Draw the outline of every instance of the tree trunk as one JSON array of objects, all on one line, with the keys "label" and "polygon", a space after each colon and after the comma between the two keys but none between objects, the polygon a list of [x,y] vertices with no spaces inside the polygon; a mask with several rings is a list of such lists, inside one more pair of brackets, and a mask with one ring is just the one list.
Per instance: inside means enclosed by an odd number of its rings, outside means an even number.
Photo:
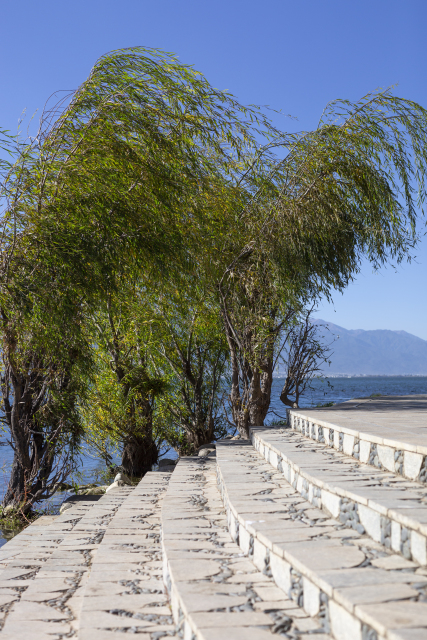
[{"label": "tree trunk", "polygon": [[147,430],[147,433],[143,435],[132,435],[128,437],[124,443],[122,454],[122,466],[125,473],[132,477],[143,477],[147,472],[151,471],[152,465],[156,464],[158,459],[158,452],[157,447],[152,438],[152,434]]},{"label": "tree trunk", "polygon": [[21,407],[21,414],[18,420],[13,420],[13,427],[11,431],[13,445],[15,450],[9,483],[2,503],[4,507],[9,506],[19,507],[25,513],[31,510],[34,503],[43,498],[46,498],[53,494],[56,481],[65,479],[67,466],[57,469],[54,474],[54,478],[50,478],[53,468],[59,430],[53,428],[47,436],[39,429],[33,415],[28,415],[24,409],[29,407],[23,403],[25,407]]},{"label": "tree trunk", "polygon": [[272,382],[273,378],[272,374],[274,365],[272,348],[270,348],[270,354],[264,358],[260,368],[251,366],[247,360],[240,361],[238,354],[238,348],[232,335],[229,331],[227,337],[230,350],[232,373],[230,399],[233,420],[242,438],[249,438],[249,427],[254,426],[263,426],[270,404]]},{"label": "tree trunk", "polygon": [[[40,443],[40,437],[35,437],[36,428],[34,422],[33,397],[40,393],[41,386],[37,377],[30,374],[26,376],[16,372],[6,360],[5,374],[2,380],[3,402],[4,411],[14,449],[14,455],[9,483],[2,503],[4,507],[8,506],[19,507],[26,512],[30,510],[32,505],[30,501],[32,497],[31,485],[33,480],[37,477],[38,447]],[[30,454],[30,446],[33,450],[33,455]],[[11,395],[9,389],[14,389]]]},{"label": "tree trunk", "polygon": [[242,437],[247,438],[249,434],[249,413],[247,409],[246,397],[242,400],[239,381],[240,377],[240,371],[236,347],[233,340],[229,339],[228,344],[229,342],[232,370],[230,399],[233,421],[237,428],[239,433]]},{"label": "tree trunk", "polygon": [[[12,506],[16,507],[25,503],[26,484],[25,479],[25,471],[23,466],[16,451],[15,451],[9,483],[2,503],[4,507],[8,506]],[[24,507],[24,511],[29,510]]]},{"label": "tree trunk", "polygon": [[272,361],[267,363],[266,370],[261,371],[258,369],[254,369],[250,383],[249,392],[249,424],[252,426],[263,426],[270,406],[272,381]]},{"label": "tree trunk", "polygon": [[[39,354],[29,352],[26,363],[27,367],[19,370],[5,349],[3,353],[4,372],[1,380],[2,408],[10,433],[14,454],[9,484],[2,502],[4,507],[9,506],[20,509],[24,513],[30,511],[35,502],[49,497],[55,493],[57,484],[64,481],[71,470],[69,452],[77,432],[72,430],[69,425],[64,427],[64,414],[73,407],[74,397],[70,392],[71,378],[68,371],[58,371],[58,367],[46,362]],[[55,409],[55,397],[60,397],[59,412]],[[64,433],[65,428],[69,429]]]}]

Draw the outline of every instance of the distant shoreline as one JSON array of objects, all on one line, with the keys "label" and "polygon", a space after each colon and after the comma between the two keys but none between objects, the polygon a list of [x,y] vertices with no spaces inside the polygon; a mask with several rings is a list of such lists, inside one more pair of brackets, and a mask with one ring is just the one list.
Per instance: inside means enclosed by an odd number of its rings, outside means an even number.
[{"label": "distant shoreline", "polygon": [[[403,377],[407,378],[414,377],[420,378],[427,377],[427,373],[401,374],[368,374],[334,373],[326,373],[319,376],[321,378],[398,378]],[[286,374],[281,372],[274,374],[274,378],[285,378]]]}]

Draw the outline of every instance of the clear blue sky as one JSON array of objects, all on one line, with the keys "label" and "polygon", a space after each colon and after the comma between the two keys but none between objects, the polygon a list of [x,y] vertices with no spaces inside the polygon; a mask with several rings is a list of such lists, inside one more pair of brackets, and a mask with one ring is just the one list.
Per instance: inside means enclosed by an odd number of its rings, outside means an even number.
[{"label": "clear blue sky", "polygon": [[[2,2],[0,52],[0,127],[15,131],[20,114],[25,107],[30,115],[57,89],[75,89],[85,78],[98,57],[109,50],[136,45],[155,47],[177,53],[182,62],[194,65],[218,88],[231,91],[243,102],[269,105],[299,118],[298,129],[315,128],[325,103],[336,98],[358,99],[371,90],[399,83],[395,93],[427,105],[427,53],[426,48],[427,0],[257,0],[91,0],[67,2],[59,0]],[[335,306],[323,304],[316,315],[350,329],[403,329],[427,340],[427,237],[417,249],[418,262],[400,267],[397,274],[391,267],[374,276],[366,265],[357,280],[343,294],[334,296]],[[275,123],[284,128],[296,125],[278,115]]]}]

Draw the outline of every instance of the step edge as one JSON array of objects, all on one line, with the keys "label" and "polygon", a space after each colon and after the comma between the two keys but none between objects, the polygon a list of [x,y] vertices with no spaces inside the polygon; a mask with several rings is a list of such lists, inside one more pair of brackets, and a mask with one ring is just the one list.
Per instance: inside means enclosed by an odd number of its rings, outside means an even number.
[{"label": "step edge", "polygon": [[[316,426],[321,426],[322,428],[331,429],[345,435],[349,435],[362,441],[388,447],[397,451],[405,452],[427,456],[427,446],[411,444],[400,440],[380,437],[368,432],[360,430],[352,429],[348,427],[343,427],[334,423],[312,418],[301,412],[291,409],[287,410],[289,428],[301,433],[307,437],[316,441],[318,440],[310,435],[307,435],[306,431],[296,427],[293,420],[294,417],[308,422]],[[386,469],[388,472],[400,475],[414,481],[414,477],[407,476],[394,470]],[[427,482],[427,478],[425,481],[419,481],[423,483]],[[338,448],[334,446],[330,448]]]},{"label": "step edge", "polygon": [[[356,604],[350,610],[341,603],[336,600],[335,589],[329,584],[305,566],[299,559],[294,557],[290,552],[280,549],[281,554],[276,553],[274,549],[275,545],[270,540],[270,547],[266,547],[270,553],[272,553],[291,566],[319,591],[323,591],[328,598],[335,602],[336,606],[346,611],[358,623],[360,623],[360,630],[359,637],[362,638],[362,625],[371,626],[374,631],[379,635],[378,640],[384,640],[387,636],[387,629],[377,621],[375,627],[369,625],[355,614]],[[220,468],[220,458],[217,458],[217,464],[220,493],[223,499],[227,515],[227,522],[229,522],[228,514],[231,512],[237,521],[245,530],[250,535],[258,541],[260,545],[265,546],[260,540],[257,532],[253,530],[256,535],[250,534],[245,524],[245,520],[237,511],[230,499],[228,493],[225,480]],[[233,539],[240,547],[244,552],[244,549],[240,543],[240,536],[236,536],[232,521],[229,526],[229,532]],[[289,598],[289,594],[285,592],[282,586],[278,583],[277,578],[273,573],[273,579],[278,587],[280,587]],[[307,611],[306,607],[303,607],[308,615],[314,615]],[[326,593],[325,588],[330,592]]]},{"label": "step edge", "polygon": [[[255,429],[262,429],[262,427],[250,428],[250,435],[253,446],[273,468],[282,473],[285,479],[302,495],[297,483],[294,487],[294,479],[296,475],[302,478],[317,488],[340,499],[345,498],[371,510],[380,517],[386,518],[402,527],[422,536],[425,540],[425,551],[417,552],[418,557],[410,558],[420,563],[421,567],[427,565],[427,525],[422,523],[392,509],[384,506],[372,500],[367,500],[365,505],[363,497],[344,490],[338,490],[333,486],[318,480],[306,472],[301,470],[299,466],[282,453],[275,449],[257,433],[255,433]],[[257,447],[257,440],[261,443],[263,448],[273,452],[277,456],[284,460],[294,474],[294,478],[289,473],[289,477],[270,460],[270,455],[267,459],[264,452]],[[323,509],[323,500],[321,496],[321,506],[313,502],[313,498],[308,491],[307,496],[303,496],[316,507]],[[335,513],[326,507],[333,517],[339,518],[339,503]],[[367,531],[366,533],[376,541],[381,543],[381,539],[377,534],[376,538]],[[397,553],[401,553],[396,544],[395,547],[390,547]],[[357,500],[352,498],[353,494]]]}]

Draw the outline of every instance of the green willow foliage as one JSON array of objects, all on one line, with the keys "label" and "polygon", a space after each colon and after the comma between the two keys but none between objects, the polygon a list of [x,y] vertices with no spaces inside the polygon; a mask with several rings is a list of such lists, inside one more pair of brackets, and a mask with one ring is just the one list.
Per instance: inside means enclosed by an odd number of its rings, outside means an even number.
[{"label": "green willow foliage", "polygon": [[[2,164],[0,295],[3,371],[3,399],[7,425],[15,448],[14,471],[6,502],[30,504],[55,489],[48,478],[67,442],[58,437],[67,431],[66,412],[70,412],[69,404],[53,400],[64,391],[63,379],[74,403],[80,394],[70,394],[75,376],[91,375],[92,362],[89,353],[93,334],[87,320],[98,305],[120,290],[120,283],[154,270],[159,278],[194,271],[195,257],[202,239],[211,232],[209,218],[214,204],[229,196],[229,178],[248,164],[246,159],[254,145],[252,123],[267,123],[258,111],[241,107],[232,97],[213,89],[199,73],[177,62],[173,56],[154,50],[135,48],[104,55],[78,90],[44,111],[37,136],[23,141],[1,137],[15,159]],[[41,406],[64,406],[54,424],[41,420]],[[41,472],[43,476],[42,489],[33,490]],[[79,438],[72,438],[73,451]]]},{"label": "green willow foliage", "polygon": [[370,94],[357,103],[339,100],[328,105],[316,130],[282,136],[280,143],[285,152],[285,159],[278,160],[262,186],[241,213],[248,230],[241,252],[245,255],[256,245],[280,262],[292,257],[298,270],[306,264],[311,276],[324,287],[345,287],[365,255],[377,267],[389,258],[402,259],[413,244],[417,211],[424,208],[426,194],[427,128],[427,111],[416,103],[396,97],[388,91]]},{"label": "green willow foliage", "polygon": [[[221,317],[231,362],[231,401],[234,419],[243,434],[250,424],[262,424],[270,402],[272,371],[281,335],[307,303],[345,287],[359,269],[364,255],[377,267],[389,259],[402,260],[414,244],[416,213],[425,203],[427,111],[415,103],[395,97],[388,91],[369,95],[356,104],[338,100],[327,107],[316,131],[289,134],[278,131],[257,107],[242,107],[233,96],[215,89],[193,68],[180,64],[174,55],[140,47],[112,52],[100,58],[80,88],[44,110],[36,137],[22,140],[0,131],[0,146],[12,153],[12,161],[1,161],[0,324],[2,335],[2,378],[3,406],[15,451],[13,478],[5,504],[30,503],[53,492],[52,473],[61,478],[60,455],[64,450],[77,451],[81,428],[76,407],[83,402],[98,371],[94,351],[101,343],[94,320],[102,314],[108,330],[108,305],[113,297],[119,310],[131,283],[142,300],[146,285],[154,292],[158,282],[171,304],[171,317],[188,319],[185,309],[173,309],[177,289],[181,300],[191,300],[195,285],[206,292],[208,306],[197,313],[216,332]],[[115,416],[126,415],[143,429],[148,442],[157,393],[151,385],[149,344],[141,345],[142,332],[138,329],[131,341],[133,358],[126,362],[128,333],[120,334],[120,349],[105,348],[102,357],[118,352],[119,367],[115,369]],[[173,333],[183,341],[189,330],[184,324],[165,337],[163,355]],[[204,325],[199,345],[204,358],[210,329]],[[149,468],[142,441],[139,468]],[[104,360],[101,389],[104,398],[108,376]],[[133,377],[136,370],[146,382],[141,386]],[[223,339],[213,341],[223,355]],[[62,469],[71,468],[66,453]],[[127,459],[135,454],[128,441]],[[178,367],[178,359],[168,365]]]},{"label": "green willow foliage", "polygon": [[26,235],[21,240],[33,255],[42,253],[43,262],[69,267],[85,290],[105,290],[117,275],[148,259],[164,266],[182,250],[182,232],[190,232],[205,209],[205,198],[224,176],[236,173],[245,163],[245,158],[254,144],[252,133],[241,117],[247,113],[252,119],[258,116],[254,110],[245,110],[228,95],[214,90],[200,74],[178,63],[174,57],[157,51],[137,48],[104,55],[94,67],[88,79],[71,97],[65,109],[61,101],[43,114],[40,130],[35,139],[19,148],[19,156],[5,180],[3,194],[6,199],[6,220]]},{"label": "green willow foliage", "polygon": [[275,349],[290,314],[324,295],[330,296],[334,289],[342,290],[359,270],[362,258],[367,257],[376,268],[391,258],[398,262],[408,255],[416,240],[415,229],[417,211],[425,206],[427,150],[427,111],[416,103],[398,98],[387,91],[367,96],[359,102],[335,101],[327,107],[316,131],[285,135],[280,139],[285,155],[264,178],[264,182],[240,213],[239,220],[244,231],[237,250],[229,254],[229,262],[218,284],[222,312],[232,360],[233,378],[231,394],[234,420],[245,435],[250,424],[262,424],[269,406]]}]

